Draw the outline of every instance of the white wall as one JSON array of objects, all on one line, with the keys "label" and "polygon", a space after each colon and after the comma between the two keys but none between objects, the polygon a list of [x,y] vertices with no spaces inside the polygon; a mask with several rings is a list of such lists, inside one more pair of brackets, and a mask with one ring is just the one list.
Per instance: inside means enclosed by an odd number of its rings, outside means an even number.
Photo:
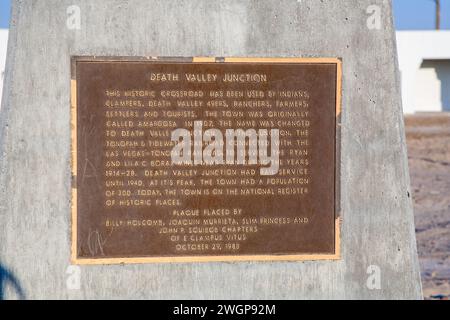
[{"label": "white wall", "polygon": [[428,111],[433,112],[446,111],[450,111],[450,60],[424,60],[416,74],[414,90],[414,106],[417,111]]},{"label": "white wall", "polygon": [[5,66],[6,54],[7,48],[8,30],[6,29],[0,29],[0,102],[1,100],[3,85],[3,81]]},{"label": "white wall", "polygon": [[445,111],[450,111],[450,100],[449,96],[450,86],[450,31],[399,31],[397,34],[397,42],[402,83],[402,89],[403,109],[405,113]]}]

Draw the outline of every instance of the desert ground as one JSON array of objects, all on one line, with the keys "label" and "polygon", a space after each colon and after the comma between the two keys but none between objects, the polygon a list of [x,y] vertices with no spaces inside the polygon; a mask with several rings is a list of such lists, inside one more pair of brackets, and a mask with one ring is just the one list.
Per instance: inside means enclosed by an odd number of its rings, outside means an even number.
[{"label": "desert ground", "polygon": [[448,299],[450,292],[450,113],[438,113],[436,114],[421,114],[405,117],[406,132],[408,148],[408,153],[411,181],[411,186],[414,202],[415,219],[417,244],[421,270],[424,299]]}]

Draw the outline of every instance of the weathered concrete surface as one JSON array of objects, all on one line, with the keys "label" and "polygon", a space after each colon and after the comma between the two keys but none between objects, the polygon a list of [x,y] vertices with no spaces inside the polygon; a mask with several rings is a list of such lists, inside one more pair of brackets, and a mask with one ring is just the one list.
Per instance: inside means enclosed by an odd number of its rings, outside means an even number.
[{"label": "weathered concrete surface", "polygon": [[[395,44],[390,0],[347,0],[217,1],[213,0],[183,1],[118,0],[112,1],[62,0],[14,1],[1,120],[0,261],[18,280],[28,298],[173,298],[224,299],[237,298],[324,299],[421,298],[405,142],[401,107]],[[70,252],[70,173],[69,80],[71,55],[206,56],[298,56],[343,57],[342,163],[341,168],[342,245],[343,259],[338,262],[162,264],[115,266],[81,266],[81,290],[69,290],[66,285]],[[74,4],[80,6],[82,18],[81,30],[66,29],[66,7]],[[367,29],[368,5],[377,5],[381,10],[381,30]],[[381,274],[381,290],[370,290],[366,284],[369,265],[379,266]],[[14,297],[12,289],[6,293]]]}]

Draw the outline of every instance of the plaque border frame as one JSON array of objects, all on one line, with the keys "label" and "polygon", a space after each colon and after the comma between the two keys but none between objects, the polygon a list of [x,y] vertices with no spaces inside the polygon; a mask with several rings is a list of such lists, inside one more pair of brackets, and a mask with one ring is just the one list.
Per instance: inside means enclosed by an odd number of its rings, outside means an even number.
[{"label": "plaque border frame", "polygon": [[[341,126],[342,98],[342,58],[287,57],[161,57],[149,56],[145,57],[127,56],[71,56],[70,105],[71,149],[71,228],[70,234],[71,244],[70,260],[72,264],[79,265],[137,264],[150,263],[183,263],[206,262],[236,262],[301,261],[332,261],[341,260],[341,228],[342,224],[340,204]],[[156,62],[189,63],[261,63],[296,64],[336,64],[336,90],[335,127],[335,205],[335,229],[334,254],[318,254],[260,255],[227,255],[179,256],[104,258],[79,258],[77,250],[78,244],[77,229],[78,225],[77,214],[77,184],[76,180],[77,174],[77,89],[76,62],[87,62]]]}]

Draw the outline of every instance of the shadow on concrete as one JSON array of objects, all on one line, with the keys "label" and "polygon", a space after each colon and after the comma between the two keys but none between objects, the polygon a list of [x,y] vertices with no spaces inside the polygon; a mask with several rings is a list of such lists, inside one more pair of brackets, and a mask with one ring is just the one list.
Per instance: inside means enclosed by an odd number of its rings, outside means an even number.
[{"label": "shadow on concrete", "polygon": [[441,83],[441,99],[442,111],[446,112],[450,112],[450,60],[424,60],[422,67],[434,68],[436,72],[437,76]]},{"label": "shadow on concrete", "polygon": [[23,289],[20,284],[19,280],[14,276],[14,274],[7,269],[0,262],[0,300],[4,300],[6,297],[6,289],[9,285],[12,289],[14,293],[15,292],[18,299],[23,300],[25,299],[25,294]]}]

